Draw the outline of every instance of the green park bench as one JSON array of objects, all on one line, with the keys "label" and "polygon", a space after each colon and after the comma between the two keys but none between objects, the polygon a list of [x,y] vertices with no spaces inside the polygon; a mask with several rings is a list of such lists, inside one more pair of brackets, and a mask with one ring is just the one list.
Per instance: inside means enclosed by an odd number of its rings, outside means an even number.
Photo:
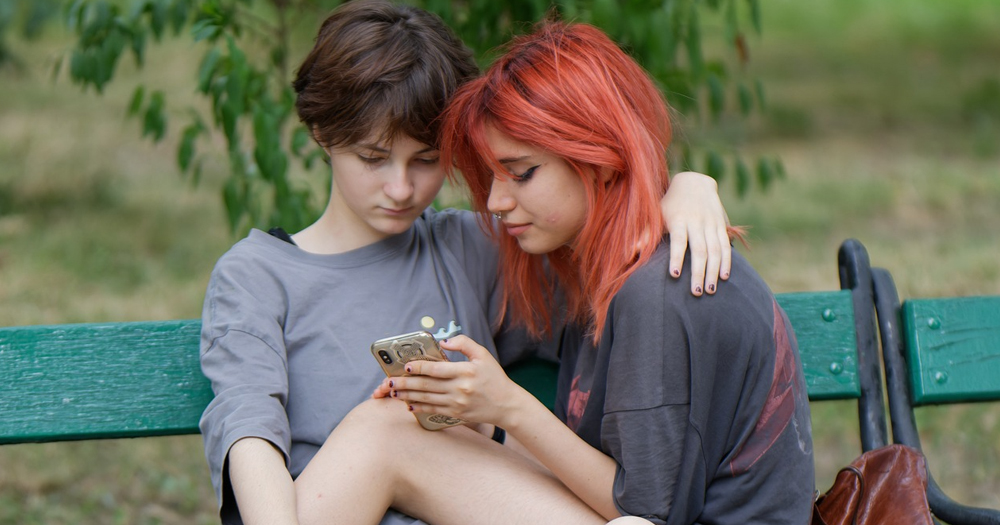
[{"label": "green park bench", "polygon": [[[1000,399],[1000,297],[907,301],[901,308],[887,271],[871,268],[863,245],[850,239],[841,247],[838,260],[842,290],[777,294],[777,299],[796,330],[810,401],[857,399],[862,449],[866,451],[888,444],[879,345],[886,349],[886,377],[894,441],[920,448],[912,406]],[[0,399],[0,444],[198,434],[198,421],[213,392],[199,365],[200,320],[163,321],[0,327],[0,380],[4,385]],[[1000,511],[965,507],[950,500],[931,479],[927,496],[937,517],[951,524],[1000,524]],[[510,368],[509,375],[551,406],[555,389],[555,364],[533,360]]]}]

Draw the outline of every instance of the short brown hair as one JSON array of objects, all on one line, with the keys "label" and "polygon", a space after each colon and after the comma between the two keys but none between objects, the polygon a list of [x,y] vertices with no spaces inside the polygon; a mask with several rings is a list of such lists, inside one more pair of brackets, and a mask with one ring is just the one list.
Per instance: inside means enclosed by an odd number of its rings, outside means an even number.
[{"label": "short brown hair", "polygon": [[297,93],[296,108],[301,121],[308,126],[317,142],[326,147],[343,146],[374,136],[380,140],[391,139],[402,132],[423,143],[436,146],[438,141],[438,118],[456,88],[479,73],[471,52],[439,17],[421,9],[380,0],[359,0],[342,4],[323,22],[313,48],[300,67],[293,85]]}]

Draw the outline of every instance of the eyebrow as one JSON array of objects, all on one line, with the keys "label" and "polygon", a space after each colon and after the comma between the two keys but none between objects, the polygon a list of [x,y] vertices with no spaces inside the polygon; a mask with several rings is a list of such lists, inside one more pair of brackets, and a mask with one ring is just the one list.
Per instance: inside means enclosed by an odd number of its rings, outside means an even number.
[{"label": "eyebrow", "polygon": [[508,157],[497,159],[500,164],[509,164],[528,159],[531,155],[523,155],[516,157]]},{"label": "eyebrow", "polygon": [[[391,150],[376,144],[368,144],[358,143],[357,146],[364,149],[371,150],[375,152],[389,154]],[[416,152],[415,154],[422,154],[430,152],[437,151],[437,149],[431,146],[427,146],[427,147]]]}]

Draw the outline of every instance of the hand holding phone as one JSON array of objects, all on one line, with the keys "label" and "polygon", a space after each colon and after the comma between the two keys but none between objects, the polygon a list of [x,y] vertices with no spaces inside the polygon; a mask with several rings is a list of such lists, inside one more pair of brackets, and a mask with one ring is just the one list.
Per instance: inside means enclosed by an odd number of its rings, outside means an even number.
[{"label": "hand holding phone", "polygon": [[[406,375],[405,368],[406,363],[417,360],[448,361],[447,357],[439,347],[436,340],[428,331],[419,331],[376,340],[371,346],[371,351],[388,377],[397,377]],[[465,423],[465,420],[438,414],[415,413],[415,417],[424,429],[437,430]]]}]

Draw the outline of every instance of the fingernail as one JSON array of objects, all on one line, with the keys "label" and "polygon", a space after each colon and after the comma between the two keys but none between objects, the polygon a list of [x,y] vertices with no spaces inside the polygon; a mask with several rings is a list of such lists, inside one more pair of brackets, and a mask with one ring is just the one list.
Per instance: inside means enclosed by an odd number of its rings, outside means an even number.
[{"label": "fingernail", "polygon": [[711,284],[709,285],[708,285],[707,289],[709,293],[714,293],[715,291],[715,285]]},{"label": "fingernail", "polygon": [[671,272],[672,276],[677,277],[679,277],[680,273],[681,272],[677,269],[673,269]]},{"label": "fingernail", "polygon": [[396,398],[398,397],[398,392],[394,390],[393,389],[390,394],[391,397]]},{"label": "fingernail", "polygon": [[694,290],[696,294],[700,294],[702,293],[702,289],[700,286],[696,286]]},{"label": "fingernail", "polygon": [[414,407],[412,405],[408,405],[408,410],[412,412],[413,410],[414,412]]},{"label": "fingernail", "polygon": [[412,368],[411,366],[407,366],[406,365],[405,370],[407,373],[411,373],[412,372]]},{"label": "fingernail", "polygon": [[728,279],[730,273],[726,272],[721,275],[721,277],[724,279]]},{"label": "fingernail", "polygon": [[390,388],[394,387],[394,383],[391,379],[388,384],[389,384]]}]

